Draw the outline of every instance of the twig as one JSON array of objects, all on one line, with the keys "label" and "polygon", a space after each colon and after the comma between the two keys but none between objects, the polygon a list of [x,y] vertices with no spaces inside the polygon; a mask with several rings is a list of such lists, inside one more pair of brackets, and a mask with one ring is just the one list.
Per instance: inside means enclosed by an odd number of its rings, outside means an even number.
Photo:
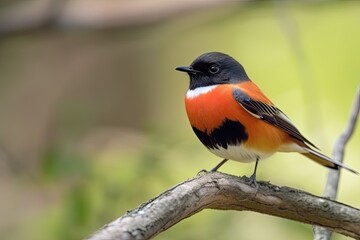
[{"label": "twig", "polygon": [[97,240],[148,239],[171,227],[178,222],[199,212],[204,209],[235,210],[241,211],[245,210],[257,212],[293,220],[309,224],[314,224],[326,227],[341,234],[355,238],[360,238],[360,210],[326,198],[318,197],[302,191],[286,187],[279,187],[266,182],[259,182],[258,191],[248,183],[248,178],[242,176],[242,178],[221,173],[216,172],[214,173],[207,173],[179,184],[163,193],[157,197],[129,212],[98,230],[98,231],[88,238],[88,240]]},{"label": "twig", "polygon": [[[345,147],[347,143],[351,137],[355,129],[359,113],[360,107],[360,84],[358,87],[353,106],[347,126],[343,133],[338,138],[334,146],[333,153],[333,159],[340,162],[343,162]],[[340,171],[329,170],[327,181],[324,192],[323,196],[332,199],[336,199],[337,195],[338,187],[340,176]],[[314,240],[330,240],[331,238],[332,232],[326,228],[314,226]]]}]

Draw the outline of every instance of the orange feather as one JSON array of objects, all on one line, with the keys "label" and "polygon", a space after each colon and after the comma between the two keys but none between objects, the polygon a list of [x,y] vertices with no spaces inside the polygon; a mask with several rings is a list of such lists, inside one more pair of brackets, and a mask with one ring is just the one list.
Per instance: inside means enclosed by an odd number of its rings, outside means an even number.
[{"label": "orange feather", "polygon": [[232,84],[226,84],[220,85],[211,91],[193,98],[186,98],[185,103],[188,117],[192,126],[200,130],[209,134],[217,128],[220,127],[226,118],[233,121],[238,121],[245,127],[248,137],[247,141],[243,144],[247,147],[266,153],[274,153],[283,145],[289,143],[291,140],[288,134],[287,134],[280,129],[269,124],[251,115],[237,102],[233,96],[233,91],[234,87],[238,87],[252,98],[268,104],[272,104],[271,102],[261,91],[255,84],[249,81],[250,82],[244,82],[236,85]]}]

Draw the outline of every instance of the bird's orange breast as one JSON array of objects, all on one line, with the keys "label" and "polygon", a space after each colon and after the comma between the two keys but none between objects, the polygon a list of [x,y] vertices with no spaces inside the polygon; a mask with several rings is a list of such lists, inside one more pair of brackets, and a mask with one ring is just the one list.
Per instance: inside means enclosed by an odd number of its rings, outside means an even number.
[{"label": "bird's orange breast", "polygon": [[268,153],[276,152],[280,146],[287,142],[289,138],[287,134],[283,132],[279,129],[249,114],[236,100],[233,96],[233,88],[239,88],[249,96],[256,100],[271,104],[270,100],[266,97],[256,85],[251,82],[245,82],[236,85],[232,84],[227,84],[219,85],[207,92],[193,97],[186,97],[185,101],[187,114],[191,124],[195,128],[210,135],[213,131],[219,128],[223,124],[226,119],[233,121],[237,121],[245,127],[248,138],[243,144],[249,148]]}]

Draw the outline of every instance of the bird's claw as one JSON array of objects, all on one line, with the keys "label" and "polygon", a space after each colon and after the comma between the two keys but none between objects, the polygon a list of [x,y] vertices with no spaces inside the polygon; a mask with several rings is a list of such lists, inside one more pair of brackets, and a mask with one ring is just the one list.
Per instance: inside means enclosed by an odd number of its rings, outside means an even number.
[{"label": "bird's claw", "polygon": [[197,173],[197,176],[200,176],[209,172],[205,169],[203,169],[201,170]]},{"label": "bird's claw", "polygon": [[255,189],[258,190],[259,186],[256,180],[256,175],[254,174],[252,174],[249,179],[249,183],[252,187],[253,185]]}]

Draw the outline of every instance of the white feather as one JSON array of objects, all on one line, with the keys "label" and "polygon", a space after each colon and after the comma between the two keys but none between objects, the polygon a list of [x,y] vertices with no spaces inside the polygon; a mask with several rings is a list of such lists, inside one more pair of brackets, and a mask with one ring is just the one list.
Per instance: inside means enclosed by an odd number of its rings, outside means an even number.
[{"label": "white feather", "polygon": [[205,94],[211,91],[217,87],[217,85],[213,85],[211,86],[199,87],[192,90],[189,89],[186,94],[186,98],[188,99],[191,99],[197,97],[202,94]]},{"label": "white feather", "polygon": [[247,148],[242,145],[228,145],[226,149],[220,146],[216,146],[219,148],[209,149],[209,150],[216,155],[222,158],[230,159],[235,161],[244,162],[249,162],[256,161],[256,158],[260,160],[268,157],[272,155],[274,153],[265,153],[261,152],[251,149]]},{"label": "white feather", "polygon": [[278,151],[281,152],[291,152],[306,153],[310,151],[308,151],[303,147],[295,143],[290,143],[285,145],[284,145],[279,148]]}]

